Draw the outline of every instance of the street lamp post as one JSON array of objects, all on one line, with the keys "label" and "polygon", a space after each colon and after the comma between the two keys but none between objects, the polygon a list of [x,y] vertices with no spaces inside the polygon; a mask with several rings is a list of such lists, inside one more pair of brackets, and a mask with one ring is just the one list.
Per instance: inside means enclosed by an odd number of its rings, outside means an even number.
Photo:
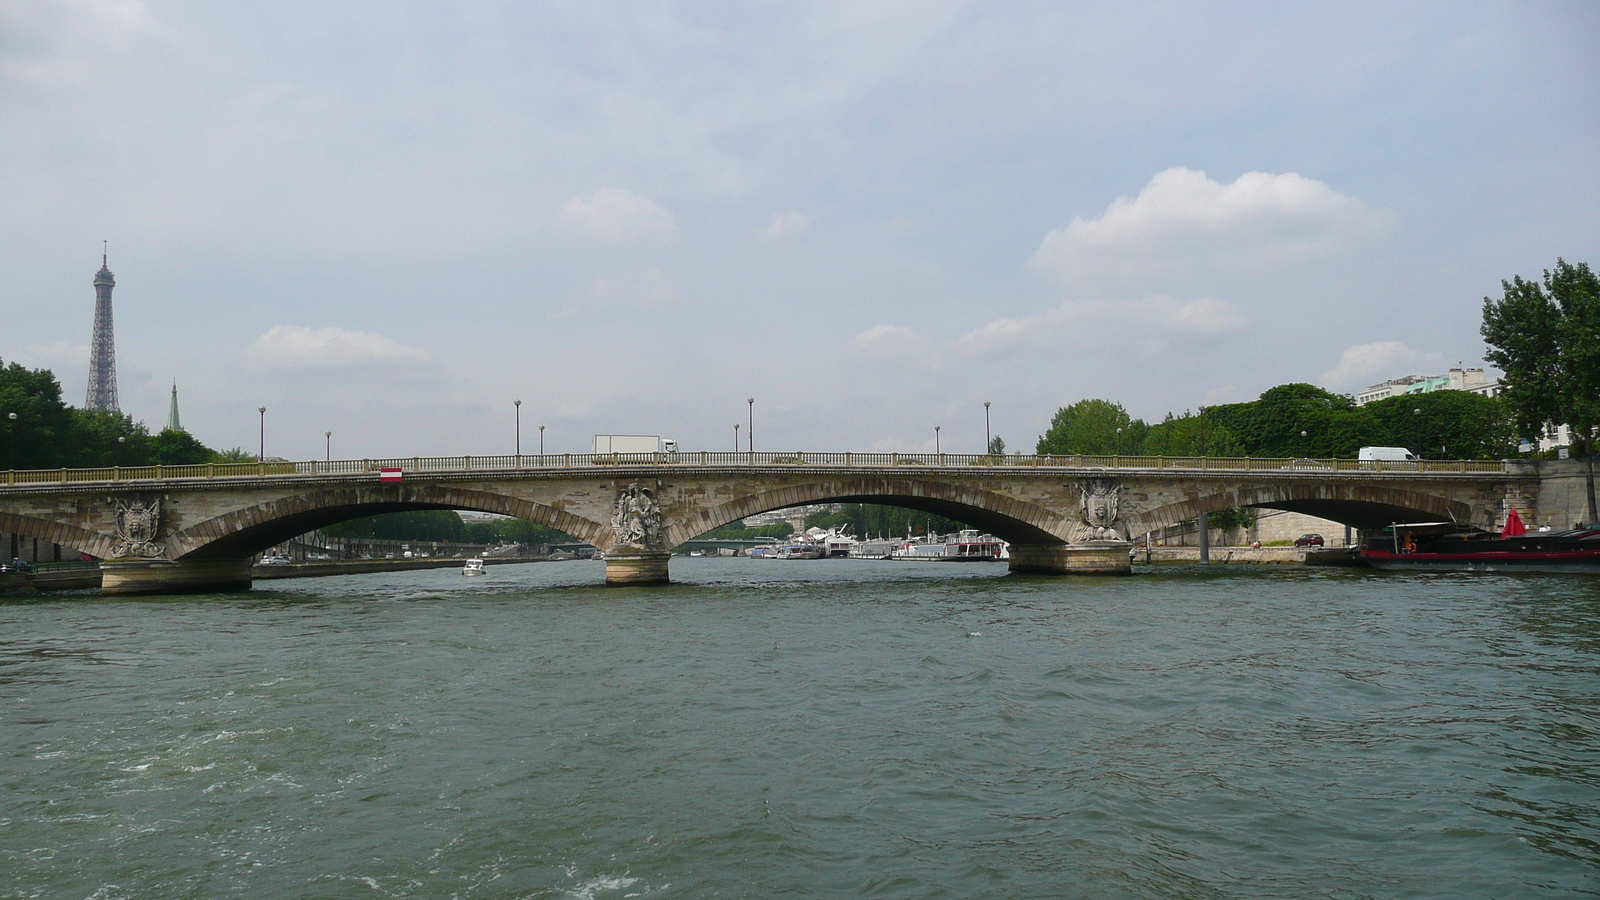
[{"label": "street lamp post", "polygon": [[941,426],[935,424],[934,428],[936,439],[936,455],[942,455],[940,441],[940,434]]},{"label": "street lamp post", "polygon": [[540,441],[540,450],[541,462],[544,455],[544,437],[545,425],[539,425]]},{"label": "street lamp post", "polygon": [[741,426],[741,423],[733,423],[733,429],[735,440],[735,452],[738,452],[740,448],[740,443],[739,434]]},{"label": "street lamp post", "polygon": [[523,402],[519,399],[514,400],[515,416],[515,430],[516,434],[515,443],[515,448],[516,456],[520,458],[520,407]]},{"label": "street lamp post", "polygon": [[9,429],[8,433],[9,457],[9,469],[15,470],[15,433],[18,414],[14,412],[8,414]]},{"label": "street lamp post", "polygon": [[1307,431],[1303,430],[1300,432],[1301,446],[1300,444],[1301,455],[1308,457],[1310,456],[1309,448],[1306,444],[1306,439],[1308,435]]},{"label": "street lamp post", "polygon": [[1118,426],[1115,430],[1116,436],[1116,455],[1120,456],[1121,446],[1121,440],[1123,432],[1123,428]]},{"label": "street lamp post", "polygon": [[990,432],[990,401],[984,401],[985,417],[985,427],[986,441],[984,451],[986,455],[991,452],[992,444],[992,438]]},{"label": "street lamp post", "polygon": [[746,399],[749,407],[748,418],[748,426],[746,434],[750,452],[753,454],[754,449],[753,440],[753,407],[754,399],[753,396]]},{"label": "street lamp post", "polygon": [[1417,447],[1417,454],[1419,461],[1423,456],[1423,447],[1420,435],[1422,410],[1419,408],[1414,408],[1413,412],[1414,434],[1414,443]]},{"label": "street lamp post", "polygon": [[266,406],[262,406],[257,409],[260,416],[260,442],[258,456],[258,461],[264,461],[264,419],[266,410]]},{"label": "street lamp post", "polygon": [[325,432],[325,461],[331,461],[331,430]]}]

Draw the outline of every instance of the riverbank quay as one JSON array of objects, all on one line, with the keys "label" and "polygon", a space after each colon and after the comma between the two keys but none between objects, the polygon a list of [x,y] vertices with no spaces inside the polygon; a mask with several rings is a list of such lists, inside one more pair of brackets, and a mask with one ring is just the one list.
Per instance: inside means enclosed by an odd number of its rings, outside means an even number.
[{"label": "riverbank quay", "polygon": [[[251,570],[252,580],[269,580],[293,578],[307,578],[444,568],[460,568],[464,563],[464,559],[446,558],[415,559],[334,560],[278,565],[254,565]],[[0,575],[0,593],[12,594],[45,591],[96,590],[101,587],[102,573],[98,566],[85,565],[66,568],[45,569],[26,575],[19,573]],[[532,557],[487,558],[486,565],[499,566],[563,561],[547,556]]]},{"label": "riverbank quay", "polygon": [[[458,558],[426,558],[416,559],[333,560],[275,565],[256,565],[252,567],[251,574],[253,580],[317,577],[442,568],[461,568],[466,560]],[[485,563],[490,566],[557,561],[547,557],[506,557],[485,559]]]},{"label": "riverbank quay", "polygon": [[[1308,562],[1306,549],[1293,547],[1222,547],[1210,547],[1210,560],[1212,564],[1229,563],[1274,565],[1300,565]],[[1156,547],[1148,550],[1135,544],[1134,564],[1186,563],[1191,564],[1200,562],[1200,551],[1198,547]]]}]

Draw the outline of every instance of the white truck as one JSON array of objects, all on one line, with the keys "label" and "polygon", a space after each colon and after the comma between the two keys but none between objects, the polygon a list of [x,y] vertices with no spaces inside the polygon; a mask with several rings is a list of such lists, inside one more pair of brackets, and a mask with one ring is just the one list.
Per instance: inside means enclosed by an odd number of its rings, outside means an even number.
[{"label": "white truck", "polygon": [[1415,462],[1419,459],[1407,449],[1402,447],[1381,447],[1372,446],[1358,448],[1358,462]]},{"label": "white truck", "polygon": [[623,453],[677,453],[678,448],[676,440],[662,438],[656,435],[644,435],[596,434],[593,440],[593,454],[604,455]]}]

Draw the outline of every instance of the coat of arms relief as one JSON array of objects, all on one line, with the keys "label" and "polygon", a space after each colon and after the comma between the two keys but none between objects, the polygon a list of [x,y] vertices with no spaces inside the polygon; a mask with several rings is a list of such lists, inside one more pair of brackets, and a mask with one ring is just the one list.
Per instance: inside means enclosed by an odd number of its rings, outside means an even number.
[{"label": "coat of arms relief", "polygon": [[167,549],[158,539],[160,534],[164,498],[160,495],[124,495],[111,498],[115,509],[115,523],[118,541],[113,548],[113,558],[159,558],[165,555]]},{"label": "coat of arms relief", "polygon": [[1085,527],[1078,537],[1079,540],[1115,540],[1120,541],[1125,539],[1118,526],[1120,485],[1111,478],[1087,478],[1080,483],[1082,520]]}]

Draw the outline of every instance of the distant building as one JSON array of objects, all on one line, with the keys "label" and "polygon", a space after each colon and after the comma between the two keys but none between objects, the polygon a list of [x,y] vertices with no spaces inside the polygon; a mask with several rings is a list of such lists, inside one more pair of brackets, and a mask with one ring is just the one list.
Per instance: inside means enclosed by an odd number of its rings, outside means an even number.
[{"label": "distant building", "polygon": [[[1503,392],[1503,386],[1498,379],[1488,377],[1482,368],[1465,368],[1459,365],[1444,374],[1431,376],[1408,375],[1368,387],[1356,393],[1356,404],[1360,406],[1390,397],[1426,393],[1443,390],[1467,391],[1489,397],[1497,397]],[[1550,425],[1530,448],[1542,452],[1571,445],[1570,428],[1566,425]]]},{"label": "distant building", "polygon": [[1356,405],[1362,406],[1375,401],[1397,396],[1426,393],[1443,390],[1467,391],[1492,398],[1500,394],[1502,387],[1498,379],[1489,378],[1482,368],[1464,368],[1458,365],[1444,374],[1431,376],[1408,375],[1368,387],[1356,393]]}]

